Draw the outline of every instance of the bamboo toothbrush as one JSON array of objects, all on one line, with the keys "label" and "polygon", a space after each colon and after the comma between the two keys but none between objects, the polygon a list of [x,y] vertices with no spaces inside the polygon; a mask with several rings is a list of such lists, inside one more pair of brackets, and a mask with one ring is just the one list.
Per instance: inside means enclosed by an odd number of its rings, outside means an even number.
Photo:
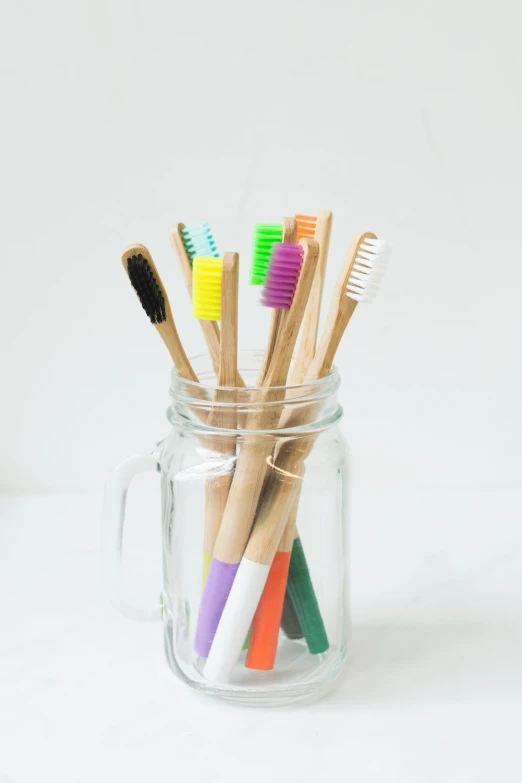
[{"label": "bamboo toothbrush", "polygon": [[[388,260],[389,250],[387,243],[381,243],[369,234],[357,236],[352,244],[338,282],[330,308],[324,338],[317,352],[317,366],[310,365],[305,379],[310,382],[329,373],[335,352],[357,303],[357,297],[370,298]],[[310,652],[314,655],[328,650],[328,639],[300,539],[296,538],[292,550],[287,588]],[[276,621],[263,616],[263,606],[259,607],[252,631],[251,642],[246,665],[252,668],[270,668],[269,663],[274,661],[277,637],[273,630]],[[283,539],[283,546],[288,543],[288,528],[295,526],[298,501],[291,510]],[[279,606],[273,598],[271,605],[265,607],[264,612],[279,610]],[[313,442],[310,438],[310,449]],[[277,563],[277,555],[273,564]]]},{"label": "bamboo toothbrush", "polygon": [[372,302],[377,292],[388,263],[392,247],[388,241],[378,239],[371,231],[354,236],[334,291],[322,337],[313,360],[306,373],[305,382],[313,381],[326,376],[332,368],[335,355],[345,330],[358,304]]},{"label": "bamboo toothbrush", "polygon": [[289,380],[290,385],[302,383],[307,369],[315,355],[323,289],[330,238],[332,221],[332,213],[328,211],[319,211],[317,218],[300,215],[296,215],[299,239],[303,236],[312,236],[319,244],[319,258],[314,282],[300,332],[300,338]]},{"label": "bamboo toothbrush", "polygon": [[[272,250],[275,244],[280,242],[294,244],[302,238],[314,238],[316,218],[298,220],[303,216],[297,216],[293,218],[282,218],[282,224],[255,224],[250,279],[250,284],[255,285],[265,284]],[[283,311],[274,308],[272,315],[269,335],[261,369],[257,381],[258,385],[262,385],[271,361],[281,323]],[[276,564],[274,570],[274,578],[280,585],[280,566]],[[321,248],[320,246],[318,268],[321,261]],[[309,302],[313,295],[313,288],[309,298]],[[309,219],[314,223],[310,228]],[[309,307],[309,303],[305,312],[305,318]]]},{"label": "bamboo toothbrush", "polygon": [[[253,266],[251,274],[251,279],[261,280],[263,267],[268,248],[271,254],[276,243],[269,244],[276,235],[276,226],[261,225],[262,232],[259,225],[255,228],[254,239]],[[269,335],[261,369],[258,376],[257,385],[262,386],[267,375],[274,352],[277,338],[286,316],[286,310],[274,308],[272,314]],[[297,233],[298,227],[295,218],[283,217],[281,223],[281,243],[288,245],[295,245],[297,241]],[[268,268],[268,262],[263,282],[266,283]],[[254,269],[257,270],[254,277]],[[268,236],[269,240],[264,239]]]},{"label": "bamboo toothbrush", "polygon": [[[195,648],[198,655],[207,656],[249,535],[273,450],[274,438],[266,432],[276,426],[280,416],[280,406],[268,406],[268,412],[253,411],[249,416],[246,429],[266,430],[257,436],[253,435],[246,438],[241,448],[219,532],[201,602],[195,640]],[[282,263],[285,270],[283,288],[278,297],[273,290],[273,303],[278,308],[285,300],[289,309],[264,383],[265,389],[260,395],[261,401],[269,402],[275,399],[269,388],[284,385],[315,272],[318,255],[318,244],[312,240],[302,240],[301,244],[294,247],[295,257],[290,265],[287,258],[280,259],[277,245],[274,250],[270,268],[276,279],[280,273]],[[242,646],[248,630],[248,625],[240,645]],[[287,291],[293,287],[290,298]]]},{"label": "bamboo toothbrush", "polygon": [[[314,357],[320,306],[331,227],[332,213],[323,211],[316,217],[297,214],[291,224],[293,242],[306,238],[314,238],[319,244],[319,257],[315,277],[300,332],[300,342],[289,378],[289,385],[301,383],[308,362]],[[263,605],[273,618],[273,606],[278,604],[278,591],[283,590],[284,596],[286,583],[285,576],[288,572],[288,563],[294,535],[296,531],[295,520],[297,509],[293,520],[288,523],[294,532],[290,531],[283,536],[281,545],[275,558],[265,590]],[[279,327],[280,311],[275,310],[273,315],[271,333],[260,377],[262,379],[270,362],[272,352]],[[256,660],[256,668],[272,668],[270,651],[263,665],[261,650],[268,650],[268,646],[256,645],[258,652],[251,655],[250,660]],[[287,613],[293,620],[292,633],[294,638],[302,638],[302,633],[297,619],[289,605]],[[265,627],[268,634],[268,628],[261,620],[258,627]],[[277,638],[278,629],[272,629],[272,637],[275,632]],[[258,615],[263,614],[263,609],[259,608]],[[287,218],[287,226],[291,221]],[[268,616],[266,622],[271,623]]]},{"label": "bamboo toothbrush", "polygon": [[[246,633],[253,620],[251,645],[257,633],[255,615],[274,556],[293,506],[298,499],[305,459],[313,446],[315,438],[310,436],[287,444],[281,448],[266,491],[258,508],[254,525],[224,608],[204,670],[205,677],[211,682],[223,682],[227,680],[239,656]],[[314,359],[306,374],[305,382],[311,382],[328,374],[342,336],[359,302],[372,300],[382,277],[390,252],[390,245],[367,232],[356,236],[351,245],[335,289],[323,336]],[[304,413],[284,413],[279,426],[297,426]],[[299,619],[305,631],[301,617]]]},{"label": "bamboo toothbrush", "polygon": [[[193,275],[193,262],[196,256],[218,258],[219,256],[214,239],[208,223],[187,227],[183,223],[179,223],[169,229],[169,237],[179,263],[189,295],[192,299]],[[217,322],[219,316],[215,319],[199,319],[205,340],[216,376],[219,374],[220,358],[220,329]],[[238,372],[234,385],[241,386],[245,385]]]},{"label": "bamboo toothbrush", "polygon": [[197,383],[198,379],[188,359],[183,347],[176,328],[166,291],[149,252],[145,246],[140,244],[136,244],[128,247],[122,255],[122,263],[132,285],[136,292],[144,310],[155,327],[168,350],[179,375],[189,380]]},{"label": "bamboo toothbrush", "polygon": [[[215,322],[219,318],[221,322],[220,357],[214,402],[218,404],[209,417],[209,426],[231,430],[236,430],[235,413],[224,407],[219,408],[219,403],[234,402],[232,387],[236,385],[237,371],[239,258],[237,253],[225,252],[223,259],[195,257],[193,261],[193,314],[200,320],[209,319]],[[217,436],[209,441],[208,447],[219,454],[221,458],[217,471],[206,483],[203,583],[205,582],[212,553],[226,503],[232,479],[230,463],[236,456],[236,439],[228,436]]]},{"label": "bamboo toothbrush", "polygon": [[[293,572],[299,574],[298,584],[302,586],[307,597],[315,596],[311,582],[305,587],[304,582],[308,573],[304,551],[297,532],[297,505],[291,513],[284,533],[274,559],[256,615],[256,635],[252,637],[247,659],[247,666],[254,669],[273,669],[279,632],[278,616],[286,633],[288,626],[287,618],[290,617],[290,630],[287,635],[300,639],[303,635],[298,618],[290,605],[293,599],[286,592],[286,579],[291,561],[291,552],[295,545]],[[298,238],[313,237],[319,244],[319,258],[312,288],[301,327],[299,342],[288,382],[292,385],[302,383],[307,368],[314,357],[319,327],[319,319],[332,222],[332,212],[321,211],[316,218],[306,215],[296,215]],[[329,646],[316,599],[317,613],[314,624],[317,652],[324,652]],[[301,601],[300,595],[295,595],[296,600]]]}]

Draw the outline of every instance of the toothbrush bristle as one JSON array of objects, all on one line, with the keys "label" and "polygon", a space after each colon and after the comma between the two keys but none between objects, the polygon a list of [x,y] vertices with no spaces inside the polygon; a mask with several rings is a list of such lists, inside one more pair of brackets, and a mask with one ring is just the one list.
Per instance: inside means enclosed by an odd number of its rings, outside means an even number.
[{"label": "toothbrush bristle", "polygon": [[303,238],[314,238],[317,221],[317,217],[302,215],[301,214],[295,216],[297,223],[297,243]]},{"label": "toothbrush bristle", "polygon": [[193,262],[193,284],[192,288],[193,316],[200,320],[206,320],[219,321],[221,316],[222,258],[195,256]]},{"label": "toothbrush bristle", "polygon": [[285,243],[277,243],[273,248],[262,298],[262,304],[271,308],[285,310],[290,310],[299,278],[302,264],[304,251],[302,246]]},{"label": "toothbrush bristle", "polygon": [[263,285],[266,281],[267,273],[273,247],[277,243],[281,243],[283,236],[283,229],[281,224],[256,224],[254,228],[252,257],[249,281],[251,285]]},{"label": "toothbrush bristle", "polygon": [[147,260],[140,253],[127,257],[127,269],[129,279],[137,295],[144,310],[153,324],[158,324],[166,321],[166,310],[164,297]]},{"label": "toothbrush bristle", "polygon": [[187,254],[191,264],[196,256],[207,257],[219,257],[215,241],[208,223],[203,223],[197,225],[186,227],[180,230],[180,235]]},{"label": "toothbrush bristle", "polygon": [[352,266],[346,289],[347,296],[360,303],[372,303],[386,269],[393,245],[384,240],[364,237],[359,246],[356,257]]}]

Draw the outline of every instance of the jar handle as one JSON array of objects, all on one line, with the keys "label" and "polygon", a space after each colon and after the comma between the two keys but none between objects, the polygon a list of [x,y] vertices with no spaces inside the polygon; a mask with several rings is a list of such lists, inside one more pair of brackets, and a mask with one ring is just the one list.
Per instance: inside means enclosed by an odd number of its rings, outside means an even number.
[{"label": "jar handle", "polygon": [[160,472],[158,457],[152,454],[129,457],[116,467],[110,475],[105,488],[102,523],[101,552],[102,572],[106,591],[115,608],[131,619],[142,621],[153,621],[162,619],[162,609],[161,598],[156,604],[147,607],[138,605],[128,596],[125,588],[122,552],[127,493],[130,483],[135,476],[144,472]]}]

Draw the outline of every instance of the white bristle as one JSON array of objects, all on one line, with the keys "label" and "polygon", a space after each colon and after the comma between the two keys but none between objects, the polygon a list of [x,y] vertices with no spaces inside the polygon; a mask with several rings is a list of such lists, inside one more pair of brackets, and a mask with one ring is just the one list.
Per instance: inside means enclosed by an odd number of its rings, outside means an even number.
[{"label": "white bristle", "polygon": [[360,303],[369,303],[373,301],[385,272],[392,248],[391,244],[384,240],[365,238],[360,245],[348,281],[346,289],[347,296]]}]

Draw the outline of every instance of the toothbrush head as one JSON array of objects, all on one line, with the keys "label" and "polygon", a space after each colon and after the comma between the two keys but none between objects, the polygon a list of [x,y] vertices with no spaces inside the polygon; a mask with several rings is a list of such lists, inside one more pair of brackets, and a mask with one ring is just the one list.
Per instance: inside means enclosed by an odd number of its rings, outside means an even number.
[{"label": "toothbrush head", "polygon": [[295,217],[297,222],[297,243],[303,238],[307,238],[314,239],[317,221],[317,217],[297,214]]},{"label": "toothbrush head", "polygon": [[167,318],[167,312],[166,295],[149,253],[145,247],[141,245],[131,246],[123,255],[122,261],[132,285],[139,299],[142,306],[153,325],[165,322]]},{"label": "toothbrush head", "polygon": [[289,310],[291,306],[297,286],[303,260],[304,250],[303,246],[284,243],[276,243],[273,248],[261,301],[263,305],[274,309]]},{"label": "toothbrush head", "polygon": [[193,316],[200,320],[220,321],[221,315],[221,303],[222,273],[223,263],[221,258],[195,256],[193,262],[193,285],[192,289],[193,311]]},{"label": "toothbrush head", "polygon": [[254,230],[252,256],[249,281],[251,285],[264,285],[266,280],[272,249],[276,243],[281,243],[283,236],[283,228],[281,224],[255,224]]},{"label": "toothbrush head", "polygon": [[203,223],[197,225],[181,228],[180,233],[181,239],[190,262],[192,264],[196,256],[212,257],[216,258],[220,256],[217,250],[216,244],[208,223]]},{"label": "toothbrush head", "polygon": [[366,233],[360,237],[349,271],[346,287],[346,295],[358,303],[372,303],[386,269],[391,254],[392,246],[390,242],[378,239],[374,234]]}]

